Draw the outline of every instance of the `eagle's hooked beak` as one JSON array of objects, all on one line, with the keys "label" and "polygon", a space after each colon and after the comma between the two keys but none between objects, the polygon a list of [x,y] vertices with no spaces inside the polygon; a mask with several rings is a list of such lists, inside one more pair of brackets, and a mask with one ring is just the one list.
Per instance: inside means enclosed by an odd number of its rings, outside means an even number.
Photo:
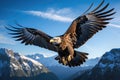
[{"label": "eagle's hooked beak", "polygon": [[54,39],[52,39],[48,42],[53,43],[54,41]]}]

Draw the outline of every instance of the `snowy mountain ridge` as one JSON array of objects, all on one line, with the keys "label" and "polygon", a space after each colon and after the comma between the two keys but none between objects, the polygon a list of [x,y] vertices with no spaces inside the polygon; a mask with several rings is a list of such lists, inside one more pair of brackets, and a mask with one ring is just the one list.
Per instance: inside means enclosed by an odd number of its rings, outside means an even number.
[{"label": "snowy mountain ridge", "polygon": [[43,80],[43,79],[47,80],[45,79],[50,80],[54,80],[59,79],[45,67],[39,62],[27,57],[26,57],[22,55],[18,55],[20,54],[12,51],[13,50],[2,48],[0,48],[0,80],[36,80],[34,79],[39,80]]},{"label": "snowy mountain ridge", "polygon": [[[39,70],[42,71],[42,69],[43,65],[40,63],[36,61],[26,57],[22,55],[17,54],[19,53],[14,53],[13,51],[9,49],[10,50],[3,48],[5,49],[1,48],[0,51],[1,56],[6,55],[7,55],[6,58],[8,55],[8,60],[10,57],[10,60],[14,60],[10,62],[11,71],[12,69],[13,71],[16,70],[30,70],[35,71]],[[5,63],[4,61],[0,60],[0,62],[1,66],[5,66],[1,64],[3,63],[1,62],[4,62],[3,64],[7,63],[5,60]],[[30,74],[29,75],[30,77]]]},{"label": "snowy mountain ridge", "polygon": [[73,80],[120,80],[120,48],[115,48],[117,49],[113,49],[110,51],[105,53],[100,60],[95,66],[95,68],[94,66],[91,70],[87,71],[80,75],[76,78]]},{"label": "snowy mountain ridge", "polygon": [[104,54],[102,58],[98,64],[97,66],[102,69],[103,74],[104,72],[107,68],[110,68],[111,70],[115,69],[113,68],[116,67],[116,66],[120,68],[120,49],[113,49],[109,52],[106,52],[106,54]]}]

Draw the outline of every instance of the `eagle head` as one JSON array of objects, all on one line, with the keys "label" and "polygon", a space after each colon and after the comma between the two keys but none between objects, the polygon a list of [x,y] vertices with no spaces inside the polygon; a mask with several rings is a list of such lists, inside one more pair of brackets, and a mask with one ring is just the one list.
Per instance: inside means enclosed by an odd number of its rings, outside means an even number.
[{"label": "eagle head", "polygon": [[50,38],[50,43],[52,43],[56,45],[61,43],[61,41],[62,41],[60,37],[55,37],[51,39]]}]

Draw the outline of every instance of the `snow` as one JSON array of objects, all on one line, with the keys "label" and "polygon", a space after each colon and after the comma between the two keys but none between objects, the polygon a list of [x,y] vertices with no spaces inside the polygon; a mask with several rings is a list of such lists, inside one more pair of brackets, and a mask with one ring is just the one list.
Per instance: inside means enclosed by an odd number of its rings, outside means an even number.
[{"label": "snow", "polygon": [[30,67],[28,64],[29,63],[23,62],[24,66],[31,68]]},{"label": "snow", "polygon": [[35,59],[39,59],[41,57],[37,56],[36,57]]},{"label": "snow", "polygon": [[11,63],[11,68],[12,66],[14,70],[16,70],[20,69],[19,66],[15,65],[17,64]]},{"label": "snow", "polygon": [[30,61],[30,62],[29,61],[30,64],[28,65],[32,64],[30,63],[31,61],[32,63],[33,64],[37,66],[38,66],[41,70],[43,65],[40,63],[30,58],[24,56],[20,56],[22,59]]},{"label": "snow", "polygon": [[20,55],[18,53],[14,53],[16,54],[14,55],[16,60],[19,60],[20,59]]},{"label": "snow", "polygon": [[14,59],[18,60],[17,61],[21,59],[22,60],[22,64],[21,62],[19,67],[19,65],[15,65],[15,63],[12,63],[12,67],[16,70],[22,68],[24,70],[30,70],[34,71],[39,69],[37,68],[42,69],[42,67],[43,65],[36,61],[26,57],[22,55],[16,54],[15,55]]},{"label": "snow", "polygon": [[41,65],[41,66],[43,65],[38,62],[30,58],[23,56],[19,56],[23,59],[25,59],[30,61],[37,65]]},{"label": "snow", "polygon": [[29,62],[25,62],[24,60],[22,67],[27,70],[31,70],[32,69],[32,65],[29,64]]}]

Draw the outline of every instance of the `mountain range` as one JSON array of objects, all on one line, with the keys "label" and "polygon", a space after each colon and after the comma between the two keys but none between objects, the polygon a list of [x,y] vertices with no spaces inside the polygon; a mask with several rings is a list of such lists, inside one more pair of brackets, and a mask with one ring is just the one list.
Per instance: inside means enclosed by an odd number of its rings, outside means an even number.
[{"label": "mountain range", "polygon": [[[87,71],[82,74],[81,74],[73,80],[120,80],[120,49],[119,48],[117,49],[113,49],[110,51],[105,53],[100,60],[95,66],[96,67],[94,67],[90,70]],[[75,74],[78,75],[78,73]],[[81,73],[80,71],[79,73]]]},{"label": "mountain range", "polygon": [[112,49],[111,51],[107,52],[100,58],[88,59],[83,65],[76,67],[67,67],[62,65],[58,63],[54,60],[55,56],[51,57],[44,57],[44,56],[40,54],[28,55],[24,56],[19,54],[19,53],[11,51],[13,50],[2,48],[0,48],[0,80],[120,80],[120,49]]},{"label": "mountain range", "polygon": [[32,59],[19,54],[19,53],[14,52],[11,50],[3,48],[0,48],[0,80],[59,80],[55,74],[54,74],[39,62]]},{"label": "mountain range", "polygon": [[54,59],[56,56],[49,57],[45,57],[41,54],[37,54],[39,53],[31,55],[26,55],[26,56],[35,60],[42,63],[44,65],[55,74],[57,75],[59,79],[64,80],[69,79],[70,76],[73,75],[79,71],[81,71],[82,73],[82,71],[90,69],[96,65],[100,59],[98,56],[98,58],[88,59],[83,65],[76,67],[67,67],[61,64],[60,64]]}]

